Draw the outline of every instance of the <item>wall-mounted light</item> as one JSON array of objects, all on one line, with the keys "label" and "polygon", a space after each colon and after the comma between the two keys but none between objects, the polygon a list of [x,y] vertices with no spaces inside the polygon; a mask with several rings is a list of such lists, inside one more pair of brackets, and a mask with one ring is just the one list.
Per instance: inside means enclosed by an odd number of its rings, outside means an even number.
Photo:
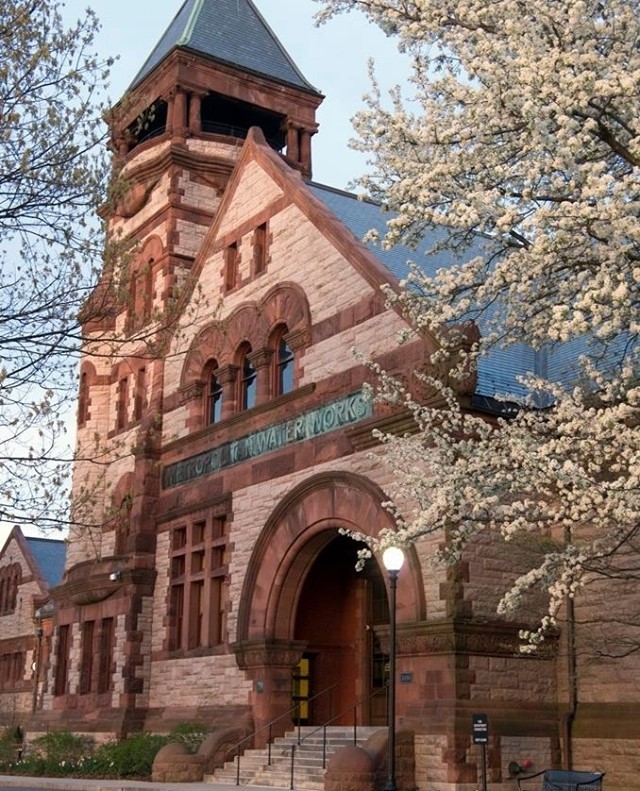
[{"label": "wall-mounted light", "polygon": [[118,570],[114,571],[109,574],[109,580],[112,581],[120,581],[122,578],[122,572]]}]

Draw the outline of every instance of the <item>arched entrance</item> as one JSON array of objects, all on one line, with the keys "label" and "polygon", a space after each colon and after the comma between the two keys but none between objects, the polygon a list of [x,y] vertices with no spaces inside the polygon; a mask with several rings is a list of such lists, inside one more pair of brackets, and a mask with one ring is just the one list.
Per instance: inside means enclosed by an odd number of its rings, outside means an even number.
[{"label": "arched entrance", "polygon": [[[340,528],[372,534],[393,526],[389,516],[380,505],[386,498],[383,492],[369,480],[351,473],[332,472],[311,477],[285,497],[267,520],[249,561],[238,611],[237,641],[234,647],[239,665],[255,683],[251,699],[256,728],[291,710],[293,702],[293,679],[304,656],[310,659],[308,683],[316,692],[336,682],[338,686],[333,709],[337,713],[367,695],[374,685],[384,683],[380,675],[385,660],[376,649],[373,612],[378,623],[388,619],[385,578],[376,559],[371,559],[365,573],[354,571],[358,544],[338,532]],[[398,587],[399,620],[413,622],[421,620],[424,612],[424,597],[418,560],[412,551]],[[366,709],[366,719],[379,721],[385,703]],[[309,710],[309,720],[320,722],[326,712],[318,705]]]},{"label": "arched entrance", "polygon": [[370,559],[361,572],[355,571],[358,545],[348,537],[337,535],[318,554],[304,581],[298,603],[295,621],[294,640],[304,642],[305,648],[300,664],[294,671],[294,701],[300,701],[302,722],[319,725],[338,716],[335,724],[352,722],[354,706],[358,705],[357,716],[359,722],[374,724],[385,724],[385,660],[374,627],[388,623],[388,602],[384,580],[376,562]]}]

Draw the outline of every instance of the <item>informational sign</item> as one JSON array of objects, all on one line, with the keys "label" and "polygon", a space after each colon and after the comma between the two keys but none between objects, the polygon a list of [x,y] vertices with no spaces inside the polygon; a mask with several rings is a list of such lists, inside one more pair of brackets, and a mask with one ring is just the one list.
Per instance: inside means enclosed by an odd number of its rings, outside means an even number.
[{"label": "informational sign", "polygon": [[488,719],[486,714],[472,714],[472,725],[473,743],[484,745],[488,744]]}]

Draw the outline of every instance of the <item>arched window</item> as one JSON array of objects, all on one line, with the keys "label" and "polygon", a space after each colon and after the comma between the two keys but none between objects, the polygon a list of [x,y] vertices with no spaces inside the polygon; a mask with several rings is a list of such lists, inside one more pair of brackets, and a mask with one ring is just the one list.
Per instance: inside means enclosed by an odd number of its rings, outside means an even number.
[{"label": "arched window", "polygon": [[11,610],[14,611],[16,607],[17,601],[18,587],[21,574],[19,568],[13,574],[11,580],[11,598],[9,604]]},{"label": "arched window", "polygon": [[241,355],[240,401],[240,409],[245,410],[253,408],[256,402],[257,380],[257,375],[255,367],[249,358],[251,351],[251,347],[247,344],[243,349]]},{"label": "arched window", "polygon": [[87,378],[87,373],[83,372],[80,378],[80,382],[78,404],[78,425],[83,426],[86,422],[88,417],[89,397],[89,390]]},{"label": "arched window", "polygon": [[132,505],[132,498],[128,493],[122,499],[114,515],[115,525],[115,534],[114,551],[116,555],[122,555],[126,553],[128,539],[130,532],[130,525]]},{"label": "arched window", "polygon": [[283,395],[290,392],[294,389],[294,354],[287,342],[282,334],[279,339],[277,348],[275,385],[276,387],[276,395]]},{"label": "arched window", "polygon": [[210,425],[220,422],[222,415],[222,408],[223,394],[222,387],[216,375],[216,370],[218,367],[217,361],[213,361],[207,365],[205,375],[206,388],[205,393],[205,421],[206,425]]},{"label": "arched window", "polygon": [[148,262],[143,263],[132,271],[129,286],[130,291],[129,304],[128,331],[131,333],[139,330],[149,323],[152,314],[153,292],[153,273],[154,261],[152,257]]},{"label": "arched window", "polygon": [[17,603],[18,588],[21,583],[22,571],[20,565],[15,563],[10,566],[3,567],[0,571],[0,615],[5,615],[14,611]]}]

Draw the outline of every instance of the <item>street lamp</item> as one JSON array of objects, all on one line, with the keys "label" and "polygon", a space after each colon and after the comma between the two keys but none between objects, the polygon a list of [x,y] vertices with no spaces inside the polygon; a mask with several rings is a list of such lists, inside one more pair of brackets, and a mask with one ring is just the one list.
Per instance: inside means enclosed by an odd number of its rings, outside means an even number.
[{"label": "street lamp", "polygon": [[396,680],[396,595],[398,574],[404,562],[404,552],[400,547],[391,546],[383,551],[382,559],[389,576],[390,586],[390,634],[389,667],[388,720],[388,776],[384,791],[396,791],[395,764],[395,756]]}]

